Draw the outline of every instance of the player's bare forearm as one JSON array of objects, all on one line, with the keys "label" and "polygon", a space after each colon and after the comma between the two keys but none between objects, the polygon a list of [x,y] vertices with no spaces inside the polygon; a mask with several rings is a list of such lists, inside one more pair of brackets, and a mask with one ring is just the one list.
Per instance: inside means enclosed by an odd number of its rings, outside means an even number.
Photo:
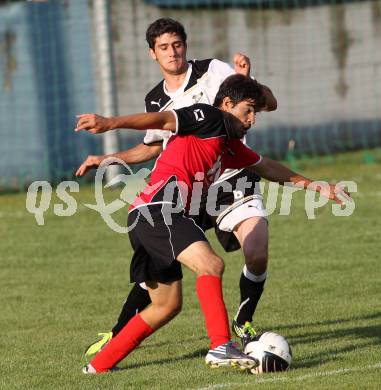
[{"label": "player's bare forearm", "polygon": [[323,184],[320,182],[316,182],[302,175],[291,170],[287,167],[273,160],[264,157],[258,164],[246,168],[256,173],[266,179],[274,182],[278,182],[283,185],[290,184],[293,186],[319,192],[324,196],[342,205],[344,197],[347,201],[351,201],[350,195],[339,186],[332,184]]},{"label": "player's bare forearm", "polygon": [[161,111],[163,112],[149,113],[142,113],[108,118],[91,113],[92,114],[84,114],[78,115],[78,122],[75,131],[85,130],[94,134],[103,133],[110,130],[123,128],[130,129],[140,130],[159,129],[171,131],[176,131],[176,116],[170,111]]},{"label": "player's bare forearm", "polygon": [[139,144],[134,147],[127,150],[104,156],[104,158],[112,157],[117,158],[123,161],[128,164],[137,164],[141,163],[146,162],[155,158],[158,157],[162,150],[162,143],[147,145],[143,144]]},{"label": "player's bare forearm", "polygon": [[[136,164],[145,162],[157,157],[161,153],[162,149],[161,143],[157,143],[150,145],[140,144],[128,150],[115,153],[107,155],[101,155],[99,156],[89,155],[86,159],[80,166],[77,170],[75,174],[77,177],[81,177],[85,175],[88,171],[92,169],[96,169],[102,162],[108,158],[115,158],[124,162],[128,164]],[[113,165],[118,163],[114,162]]]},{"label": "player's bare forearm", "polygon": [[111,123],[112,129],[123,128],[139,130],[158,129],[172,131],[176,131],[176,119],[174,114],[170,111],[162,111],[164,112],[146,113],[142,113],[125,116],[111,118]]},{"label": "player's bare forearm", "polygon": [[248,168],[250,170],[270,181],[279,182],[280,184],[291,183],[296,186],[306,188],[312,181],[309,179],[295,172],[294,172],[284,165],[265,157],[264,156],[259,163]]}]

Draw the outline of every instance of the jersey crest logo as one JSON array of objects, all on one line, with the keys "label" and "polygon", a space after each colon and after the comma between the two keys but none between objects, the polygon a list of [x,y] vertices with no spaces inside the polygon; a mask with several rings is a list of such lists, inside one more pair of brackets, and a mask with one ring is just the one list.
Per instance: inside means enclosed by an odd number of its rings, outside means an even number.
[{"label": "jersey crest logo", "polygon": [[200,109],[196,109],[193,111],[197,122],[200,122],[204,120],[205,118],[205,116],[202,110]]},{"label": "jersey crest logo", "polygon": [[160,104],[161,98],[156,102],[157,101],[151,101],[151,105],[158,105],[159,109],[160,108]]},{"label": "jersey crest logo", "polygon": [[239,190],[234,190],[233,192],[234,198],[235,200],[239,200],[243,198],[244,196],[243,192]]},{"label": "jersey crest logo", "polygon": [[199,102],[201,99],[203,95],[203,92],[199,92],[201,93],[192,96],[192,97],[194,104]]}]

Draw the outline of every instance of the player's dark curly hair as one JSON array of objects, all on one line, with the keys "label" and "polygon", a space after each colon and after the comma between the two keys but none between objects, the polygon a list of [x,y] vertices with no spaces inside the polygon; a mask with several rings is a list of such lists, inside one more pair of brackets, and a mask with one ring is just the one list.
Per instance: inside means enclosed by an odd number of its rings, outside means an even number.
[{"label": "player's dark curly hair", "polygon": [[186,44],[187,36],[183,25],[179,22],[170,18],[160,18],[155,21],[148,26],[146,33],[146,39],[150,48],[154,49],[156,38],[166,33],[176,34],[180,36],[184,44]]},{"label": "player's dark curly hair", "polygon": [[258,112],[264,108],[266,103],[265,98],[262,87],[257,81],[249,77],[244,76],[239,74],[235,74],[228,77],[224,80],[219,89],[217,93],[214,101],[213,106],[220,107],[225,97],[229,97],[231,100],[234,106],[242,101],[251,99],[255,101],[255,110]]}]

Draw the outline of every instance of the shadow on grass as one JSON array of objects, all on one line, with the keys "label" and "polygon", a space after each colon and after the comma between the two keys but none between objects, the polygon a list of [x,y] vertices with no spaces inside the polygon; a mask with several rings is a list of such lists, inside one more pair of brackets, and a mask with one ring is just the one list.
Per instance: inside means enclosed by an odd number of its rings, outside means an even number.
[{"label": "shadow on grass", "polygon": [[182,361],[191,360],[195,358],[199,358],[203,359],[207,353],[209,349],[199,349],[195,351],[181,356],[172,356],[171,358],[167,358],[161,359],[145,362],[132,364],[128,364],[124,367],[119,368],[115,371],[121,371],[128,370],[136,368],[145,367],[154,365],[158,365],[162,364],[171,363]]},{"label": "shadow on grass", "polygon": [[[283,325],[277,329],[318,326],[322,327],[336,325],[343,328],[334,329],[330,328],[315,331],[303,330],[287,338],[295,349],[298,345],[318,343],[326,342],[331,343],[332,347],[308,356],[308,360],[294,360],[293,364],[293,368],[308,368],[320,365],[327,362],[339,359],[345,354],[364,349],[381,344],[381,324],[358,326],[348,326],[348,323],[355,321],[381,319],[381,311],[367,315],[348,318],[340,318],[324,321],[320,321],[313,323],[309,323],[290,325]],[[353,345],[342,347],[334,347],[335,341],[345,340],[348,342],[353,339]]]},{"label": "shadow on grass", "polygon": [[295,359],[292,363],[292,369],[299,369],[312,368],[328,362],[336,360],[340,358],[344,355],[358,349],[369,348],[375,345],[372,341],[367,343],[357,344],[354,346],[350,346],[339,348],[333,348],[328,350],[320,351],[305,358],[307,360],[299,360]]},{"label": "shadow on grass", "polygon": [[[197,341],[205,341],[206,346],[208,343],[209,345],[209,339],[205,336],[198,336],[194,335],[196,336],[181,339],[181,343],[184,344],[189,343],[193,343]],[[147,344],[144,344],[143,348],[145,349],[149,349],[156,348],[168,345],[168,343],[171,341],[166,340],[162,342],[151,342]]]},{"label": "shadow on grass", "polygon": [[354,336],[358,339],[371,339],[378,338],[378,344],[381,344],[381,323],[380,325],[366,326],[359,326],[350,328],[330,330],[325,331],[307,332],[295,335],[288,338],[291,343],[296,344],[302,344],[318,342],[324,340],[336,339],[350,336]]},{"label": "shadow on grass", "polygon": [[292,329],[300,327],[306,327],[317,326],[330,325],[341,324],[355,321],[373,319],[381,318],[381,311],[365,315],[349,317],[347,318],[338,318],[330,320],[319,321],[313,322],[308,322],[294,323],[278,325],[273,325],[273,328],[278,330],[285,329]]}]

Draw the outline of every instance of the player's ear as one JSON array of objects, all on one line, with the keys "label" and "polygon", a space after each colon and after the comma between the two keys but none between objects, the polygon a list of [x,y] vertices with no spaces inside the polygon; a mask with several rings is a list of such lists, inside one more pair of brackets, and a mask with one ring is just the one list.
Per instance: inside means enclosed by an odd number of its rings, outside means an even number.
[{"label": "player's ear", "polygon": [[230,111],[233,107],[234,106],[232,101],[231,100],[228,96],[225,96],[223,99],[220,107],[223,111],[230,112]]},{"label": "player's ear", "polygon": [[149,54],[152,59],[156,61],[157,59],[157,57],[154,50],[150,48],[149,49]]}]

